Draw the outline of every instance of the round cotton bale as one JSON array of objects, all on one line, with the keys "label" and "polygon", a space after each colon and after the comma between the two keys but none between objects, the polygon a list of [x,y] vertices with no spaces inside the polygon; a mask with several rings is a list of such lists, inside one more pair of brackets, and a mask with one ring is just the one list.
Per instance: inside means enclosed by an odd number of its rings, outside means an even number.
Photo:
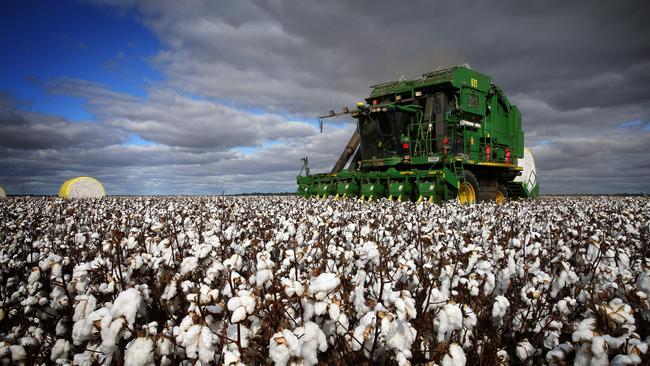
[{"label": "round cotton bale", "polygon": [[6,197],[6,191],[2,188],[4,187],[0,186],[0,198],[2,198]]},{"label": "round cotton bale", "polygon": [[67,198],[100,198],[106,196],[106,192],[102,184],[97,180],[91,177],[84,176],[70,179],[63,183],[59,190],[58,197]]},{"label": "round cotton bale", "polygon": [[524,154],[522,158],[518,160],[518,166],[522,168],[522,173],[513,180],[516,182],[520,182],[524,184],[529,192],[536,186],[536,168],[533,153],[526,147],[524,147]]}]

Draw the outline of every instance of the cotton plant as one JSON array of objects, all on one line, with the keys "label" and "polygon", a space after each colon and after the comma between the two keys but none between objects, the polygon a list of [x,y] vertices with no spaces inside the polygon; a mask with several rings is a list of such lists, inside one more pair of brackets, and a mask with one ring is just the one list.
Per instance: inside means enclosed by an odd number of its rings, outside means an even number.
[{"label": "cotton plant", "polygon": [[5,222],[0,262],[0,363],[99,364],[108,363],[173,365],[179,363],[240,365],[254,362],[288,364],[384,362],[402,364],[413,362],[459,365],[488,361],[500,365],[517,363],[641,365],[649,362],[647,322],[650,317],[650,261],[643,255],[650,228],[647,197],[545,197],[537,201],[511,201],[499,207],[486,203],[466,207],[451,201],[436,205],[380,200],[370,203],[351,200],[306,200],[293,197],[107,197],[99,201],[73,201],[48,198],[11,198],[0,202],[0,214]]}]

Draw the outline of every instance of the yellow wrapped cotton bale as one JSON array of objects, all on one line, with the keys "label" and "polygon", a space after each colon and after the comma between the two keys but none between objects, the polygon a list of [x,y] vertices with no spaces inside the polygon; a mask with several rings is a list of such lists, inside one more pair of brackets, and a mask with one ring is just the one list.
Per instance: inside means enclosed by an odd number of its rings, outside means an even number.
[{"label": "yellow wrapped cotton bale", "polygon": [[102,184],[97,180],[91,177],[84,176],[70,179],[63,183],[59,190],[58,197],[67,198],[98,198],[106,196],[106,192]]},{"label": "yellow wrapped cotton bale", "polygon": [[2,188],[4,187],[0,186],[0,198],[2,198],[6,197],[6,191]]}]

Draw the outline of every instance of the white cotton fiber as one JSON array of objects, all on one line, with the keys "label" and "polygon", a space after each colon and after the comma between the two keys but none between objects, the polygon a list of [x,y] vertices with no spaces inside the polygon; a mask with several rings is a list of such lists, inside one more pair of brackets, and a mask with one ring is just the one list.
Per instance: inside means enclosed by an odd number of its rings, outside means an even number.
[{"label": "white cotton fiber", "polygon": [[111,307],[110,312],[111,316],[115,318],[123,316],[129,324],[133,324],[135,321],[136,315],[141,303],[142,297],[140,293],[136,288],[130,288],[120,293]]},{"label": "white cotton fiber", "polygon": [[134,340],[127,346],[124,357],[124,366],[137,366],[154,365],[154,344],[153,340],[149,338],[139,337]]}]

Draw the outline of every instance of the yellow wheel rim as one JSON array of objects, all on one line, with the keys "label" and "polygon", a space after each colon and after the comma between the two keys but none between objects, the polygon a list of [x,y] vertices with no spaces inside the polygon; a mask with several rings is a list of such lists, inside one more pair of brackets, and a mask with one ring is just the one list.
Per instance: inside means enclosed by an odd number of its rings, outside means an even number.
[{"label": "yellow wheel rim", "polygon": [[495,199],[495,201],[497,204],[501,204],[505,202],[506,200],[506,199],[505,195],[501,192],[497,192]]},{"label": "yellow wheel rim", "polygon": [[459,202],[462,204],[472,204],[476,202],[476,194],[474,190],[472,185],[470,183],[464,182],[466,183],[461,183],[459,188],[458,195]]}]

